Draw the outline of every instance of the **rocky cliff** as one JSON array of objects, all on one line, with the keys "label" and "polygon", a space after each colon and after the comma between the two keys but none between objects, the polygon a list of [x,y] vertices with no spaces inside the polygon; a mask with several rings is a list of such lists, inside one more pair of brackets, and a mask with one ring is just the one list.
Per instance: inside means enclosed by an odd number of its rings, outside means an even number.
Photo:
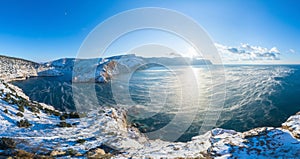
[{"label": "rocky cliff", "polygon": [[145,63],[143,59],[134,55],[123,55],[104,58],[81,59],[67,58],[61,59],[45,63],[44,65],[48,67],[52,67],[56,70],[68,74],[72,75],[73,82],[95,82],[104,83],[109,81],[113,76],[133,71]]},{"label": "rocky cliff", "polygon": [[0,79],[2,79],[6,81],[17,80],[23,80],[30,77],[41,76],[54,76],[61,75],[61,73],[57,71],[52,67],[48,67],[44,65],[40,64],[30,61],[18,58],[3,56],[0,55]]}]

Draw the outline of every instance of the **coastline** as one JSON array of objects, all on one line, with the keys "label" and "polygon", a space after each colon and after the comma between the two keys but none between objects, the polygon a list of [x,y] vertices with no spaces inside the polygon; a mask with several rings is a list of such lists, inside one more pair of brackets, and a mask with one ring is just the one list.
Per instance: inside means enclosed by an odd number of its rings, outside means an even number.
[{"label": "coastline", "polygon": [[[7,77],[0,81],[0,118],[1,124],[0,135],[0,155],[8,157],[20,157],[20,153],[26,154],[30,158],[36,157],[63,158],[71,158],[75,157],[80,158],[151,158],[256,158],[265,158],[292,157],[300,155],[300,112],[292,116],[278,128],[270,127],[264,127],[256,128],[243,132],[216,128],[201,135],[194,136],[191,141],[185,142],[171,142],[159,140],[150,140],[136,128],[127,122],[126,110],[122,108],[110,107],[105,107],[94,110],[83,115],[77,114],[73,112],[63,112],[56,110],[51,106],[30,100],[28,96],[23,93],[22,89],[10,83],[15,80],[25,80],[28,78],[12,78],[19,75],[18,65],[26,65],[27,70],[21,70],[21,74],[25,72],[26,77],[40,77],[37,73],[37,69],[32,69],[33,66],[21,63],[15,63],[10,72],[17,72],[17,74],[3,74]],[[107,71],[113,75],[118,74],[118,72],[113,73],[113,67]],[[13,145],[8,145],[7,143],[13,143]],[[126,66],[129,62],[123,65]]]}]

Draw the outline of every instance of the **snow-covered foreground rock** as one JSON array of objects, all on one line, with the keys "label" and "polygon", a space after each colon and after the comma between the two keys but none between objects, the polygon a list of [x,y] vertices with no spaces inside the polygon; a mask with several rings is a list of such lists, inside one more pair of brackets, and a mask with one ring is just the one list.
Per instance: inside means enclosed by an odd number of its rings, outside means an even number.
[{"label": "snow-covered foreground rock", "polygon": [[122,154],[116,157],[117,158],[121,157],[128,158],[134,155],[137,158],[141,157],[166,158],[193,158],[197,157],[202,158],[264,158],[268,159],[271,158],[297,158],[300,154],[300,141],[292,135],[290,131],[280,128],[270,128],[265,127],[261,128],[258,128],[242,133],[231,130],[226,130],[218,128],[214,129],[206,134],[193,137],[192,140],[186,143],[172,143],[161,141],[151,141],[141,149],[133,149],[129,150],[129,155]]},{"label": "snow-covered foreground rock", "polygon": [[[292,116],[286,122],[282,124],[282,128],[276,128],[266,127],[253,129],[244,133],[217,128],[202,135],[193,137],[192,140],[186,143],[180,142],[170,142],[158,140],[149,140],[135,128],[126,123],[126,110],[119,108],[114,108],[108,107],[97,110],[93,110],[86,114],[82,114],[81,118],[76,114],[71,113],[67,114],[54,110],[54,108],[45,104],[35,102],[30,100],[19,88],[1,81],[0,84],[0,150],[0,155],[5,156],[14,155],[14,151],[19,150],[24,150],[33,154],[43,155],[57,157],[98,158],[102,157],[123,158],[145,158],[149,157],[154,158],[227,158],[297,158],[300,154],[300,142],[299,138],[300,130],[300,114]],[[13,139],[15,146],[10,147],[4,144],[7,138]]]},{"label": "snow-covered foreground rock", "polygon": [[[65,152],[60,155],[71,155],[66,153],[71,150],[75,152],[77,156],[82,156],[92,149],[102,146],[109,147],[114,151],[135,147],[137,148],[142,147],[141,143],[145,142],[146,138],[139,134],[135,128],[128,127],[126,121],[126,113],[123,109],[107,108],[102,108],[98,110],[95,110],[83,115],[82,118],[75,117],[67,117],[64,120],[62,117],[71,115],[66,115],[53,109],[52,107],[45,104],[40,104],[29,100],[19,89],[15,91],[15,87],[2,81],[1,80],[0,87],[1,94],[0,99],[0,138],[12,138],[17,142],[15,149],[21,149],[32,153],[54,155],[53,152]],[[20,120],[26,120],[30,125],[20,125]],[[0,153],[5,154],[10,153],[10,151],[1,150]]]}]

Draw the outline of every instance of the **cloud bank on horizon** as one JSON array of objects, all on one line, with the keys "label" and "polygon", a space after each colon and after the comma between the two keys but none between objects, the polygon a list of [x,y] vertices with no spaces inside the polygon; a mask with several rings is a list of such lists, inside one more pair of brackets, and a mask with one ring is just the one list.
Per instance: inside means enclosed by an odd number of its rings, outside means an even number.
[{"label": "cloud bank on horizon", "polygon": [[245,44],[241,43],[240,46],[235,46],[235,47],[223,45],[218,43],[215,43],[216,48],[217,48],[224,63],[254,63],[264,61],[268,63],[272,63],[276,61],[279,61],[282,53],[280,51],[277,47],[267,48],[259,46],[254,46],[247,44]]}]

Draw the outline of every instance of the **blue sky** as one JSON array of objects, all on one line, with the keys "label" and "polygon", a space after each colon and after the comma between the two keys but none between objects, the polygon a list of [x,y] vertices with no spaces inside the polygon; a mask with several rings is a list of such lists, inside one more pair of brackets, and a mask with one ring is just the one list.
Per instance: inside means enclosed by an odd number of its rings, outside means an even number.
[{"label": "blue sky", "polygon": [[[265,50],[269,53],[275,46],[278,51],[280,59],[272,60],[276,63],[300,63],[300,2],[293,0],[254,0],[250,1],[236,0],[189,0],[185,1],[163,0],[154,0],[150,1],[142,0],[132,0],[124,1],[108,0],[104,1],[98,0],[93,1],[75,0],[29,0],[25,1],[19,0],[1,0],[0,5],[0,54],[19,57],[41,62],[55,59],[63,57],[76,57],[77,52],[82,42],[91,30],[106,19],[118,13],[131,9],[142,7],[161,7],[176,10],[196,20],[209,34],[215,43],[220,44],[222,49],[238,48],[240,55],[244,51],[246,44],[252,48],[260,50]],[[235,56],[235,54],[230,52],[228,56]]]}]

